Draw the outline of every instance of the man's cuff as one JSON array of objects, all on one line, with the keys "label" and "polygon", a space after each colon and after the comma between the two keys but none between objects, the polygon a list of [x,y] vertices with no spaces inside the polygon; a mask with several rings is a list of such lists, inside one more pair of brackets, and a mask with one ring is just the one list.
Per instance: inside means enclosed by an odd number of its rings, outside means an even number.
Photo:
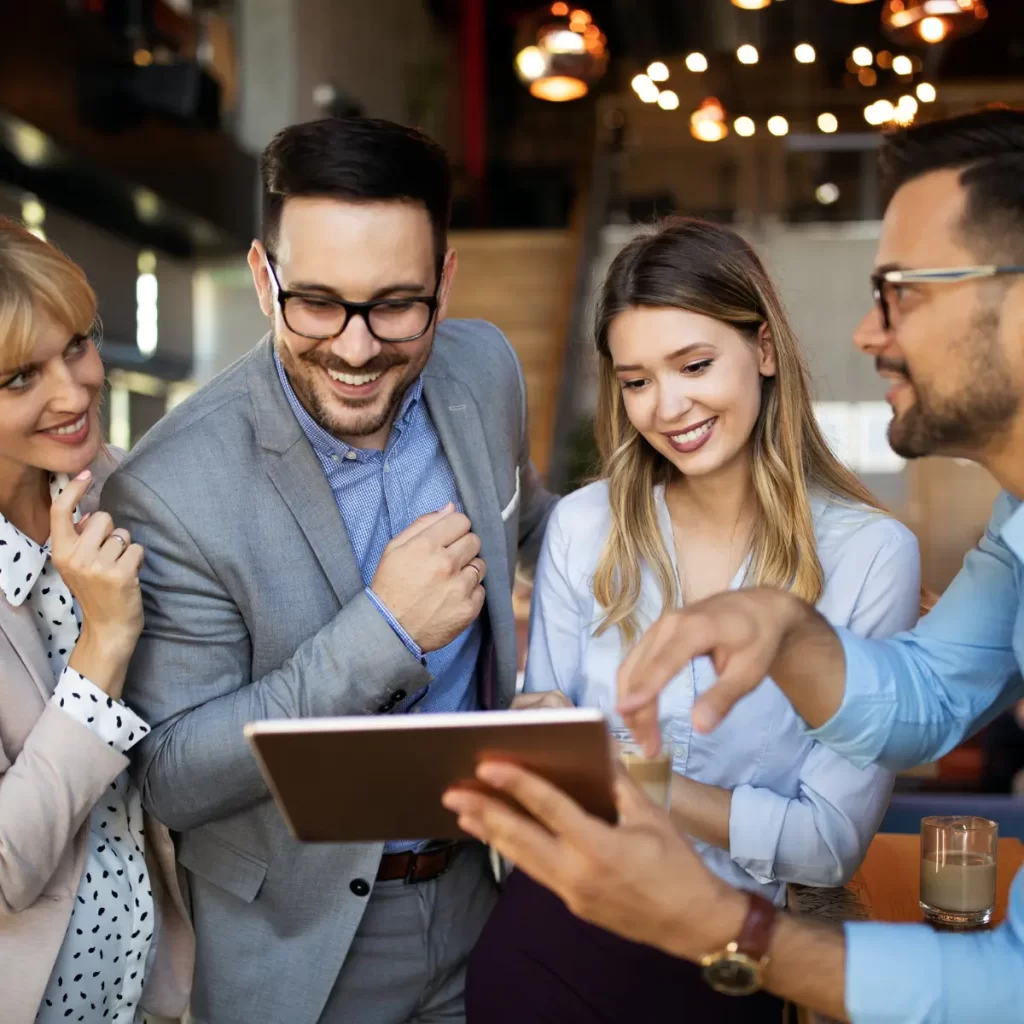
[{"label": "man's cuff", "polygon": [[426,665],[426,660],[421,649],[370,587],[366,587],[365,591],[368,598],[413,656],[419,660],[421,664]]}]

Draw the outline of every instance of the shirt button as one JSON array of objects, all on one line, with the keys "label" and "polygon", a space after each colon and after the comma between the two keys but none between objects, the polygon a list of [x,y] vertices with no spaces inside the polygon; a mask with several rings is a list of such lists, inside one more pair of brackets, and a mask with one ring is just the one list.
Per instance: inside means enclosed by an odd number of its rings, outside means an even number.
[{"label": "shirt button", "polygon": [[357,455],[355,451],[350,451],[346,453],[345,458],[348,460],[353,461],[357,459]]},{"label": "shirt button", "polygon": [[366,897],[370,891],[370,886],[363,878],[355,878],[350,884],[350,889],[352,893],[358,897]]},{"label": "shirt button", "polygon": [[389,469],[389,465],[386,461],[383,465],[383,471],[388,473]]},{"label": "shirt button", "polygon": [[334,462],[338,462],[340,457],[336,454],[335,454],[331,456],[331,460]]}]

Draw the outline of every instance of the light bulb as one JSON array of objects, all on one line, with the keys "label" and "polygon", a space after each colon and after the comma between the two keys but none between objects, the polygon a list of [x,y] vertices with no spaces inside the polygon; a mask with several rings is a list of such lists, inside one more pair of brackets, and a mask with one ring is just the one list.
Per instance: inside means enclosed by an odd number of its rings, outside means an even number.
[{"label": "light bulb", "polygon": [[925,103],[930,103],[935,101],[937,94],[935,87],[931,84],[926,82],[920,82],[915,89],[918,100]]},{"label": "light bulb", "polygon": [[758,62],[759,56],[757,48],[750,44],[743,44],[737,49],[736,54],[737,60],[741,63],[747,65],[752,65]]},{"label": "light bulb", "polygon": [[910,58],[904,55],[899,55],[893,58],[892,65],[892,69],[895,74],[902,76],[910,75],[913,71],[913,66]]},{"label": "light bulb", "polygon": [[749,137],[754,135],[756,128],[755,123],[750,117],[742,116],[735,119],[733,127],[737,134],[743,137]]},{"label": "light bulb", "polygon": [[834,114],[826,112],[819,115],[817,120],[817,124],[820,130],[825,133],[833,133],[837,131],[838,127],[838,119]]},{"label": "light bulb", "polygon": [[669,72],[668,68],[663,62],[657,61],[649,65],[647,69],[647,74],[652,81],[657,82],[666,81],[669,77]]},{"label": "light bulb", "polygon": [[701,73],[706,71],[708,67],[708,62],[706,57],[701,52],[691,52],[685,59],[685,65],[689,71],[696,73]]},{"label": "light bulb", "polygon": [[873,60],[873,55],[871,50],[864,46],[859,46],[852,51],[852,58],[855,64],[860,67],[866,67],[870,66]]},{"label": "light bulb", "polygon": [[809,64],[815,62],[816,54],[814,47],[808,43],[801,43],[796,46],[794,50],[794,55],[797,61],[804,64]]},{"label": "light bulb", "polygon": [[783,136],[787,134],[789,129],[788,121],[780,115],[776,115],[768,119],[767,125],[769,132],[776,136]]}]

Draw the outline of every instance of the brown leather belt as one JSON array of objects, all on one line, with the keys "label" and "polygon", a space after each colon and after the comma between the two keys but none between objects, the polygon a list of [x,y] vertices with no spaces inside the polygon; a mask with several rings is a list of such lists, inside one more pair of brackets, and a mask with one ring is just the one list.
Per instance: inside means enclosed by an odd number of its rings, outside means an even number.
[{"label": "brown leather belt", "polygon": [[419,852],[406,852],[394,854],[387,854],[382,857],[376,878],[379,881],[403,880],[408,884],[430,881],[440,876],[446,872],[461,849],[467,844],[463,842],[452,842],[438,848],[429,849]]}]

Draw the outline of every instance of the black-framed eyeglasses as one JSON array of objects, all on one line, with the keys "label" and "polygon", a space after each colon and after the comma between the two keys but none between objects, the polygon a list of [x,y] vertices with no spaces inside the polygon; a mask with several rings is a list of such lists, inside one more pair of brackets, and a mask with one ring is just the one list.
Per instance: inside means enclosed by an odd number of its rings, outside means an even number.
[{"label": "black-framed eyeglasses", "polygon": [[955,283],[1009,274],[1024,274],[1024,265],[981,265],[976,266],[953,268],[908,270],[892,269],[871,275],[874,302],[882,317],[883,326],[887,330],[891,328],[891,308],[898,304],[899,290],[905,284]]},{"label": "black-framed eyeglasses", "polygon": [[440,275],[433,295],[382,299],[368,302],[353,302],[310,293],[282,289],[272,258],[267,254],[267,265],[275,286],[278,305],[289,331],[311,340],[330,340],[342,334],[354,316],[362,318],[372,336],[382,343],[410,342],[424,336],[436,316],[439,290],[444,276]]}]

